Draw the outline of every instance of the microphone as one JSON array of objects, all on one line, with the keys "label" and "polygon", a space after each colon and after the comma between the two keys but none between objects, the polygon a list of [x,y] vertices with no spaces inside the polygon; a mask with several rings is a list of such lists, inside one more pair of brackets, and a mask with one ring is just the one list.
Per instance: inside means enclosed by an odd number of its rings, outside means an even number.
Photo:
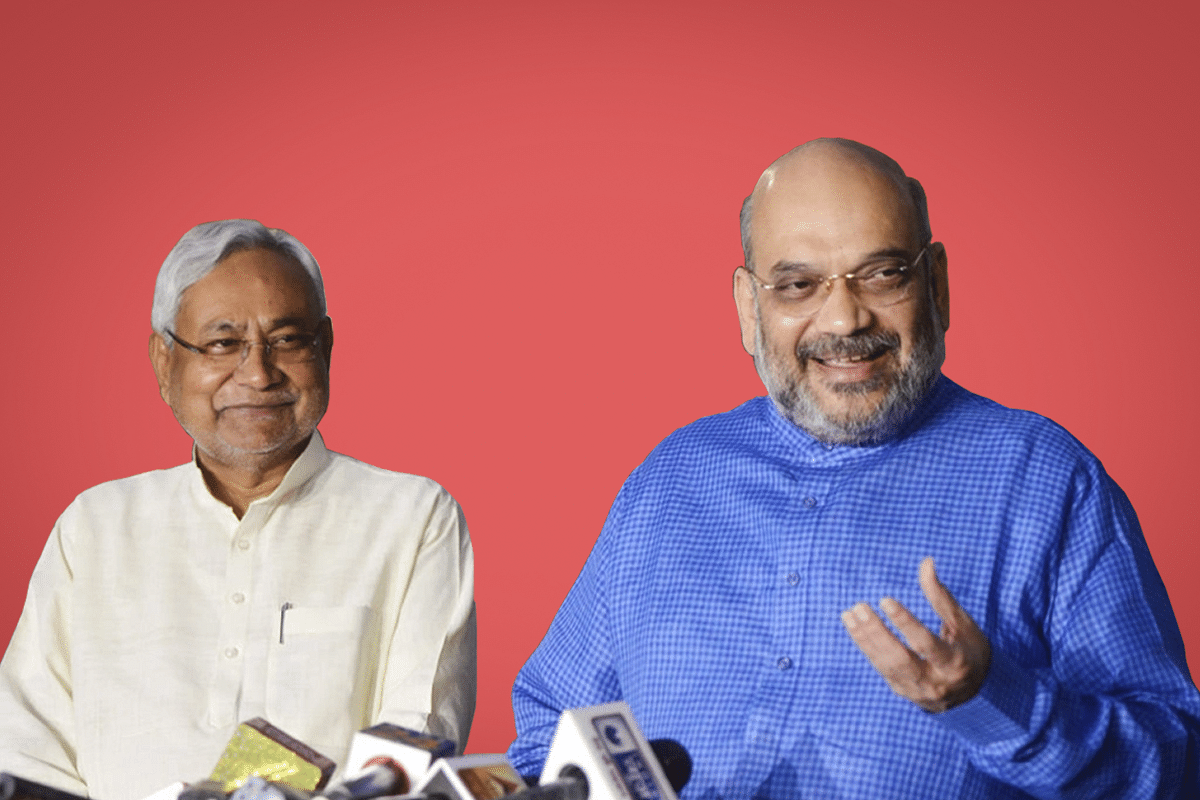
[{"label": "microphone", "polygon": [[33,781],[21,778],[6,772],[0,772],[0,800],[86,800],[86,798]]},{"label": "microphone", "polygon": [[[355,778],[379,765],[378,760],[382,759],[394,765],[404,776],[405,788],[397,790],[396,795],[409,792],[410,776],[422,776],[437,759],[454,756],[457,747],[453,741],[422,733],[390,723],[380,723],[353,734],[343,774]],[[384,778],[377,770],[374,775]]]},{"label": "microphone", "polygon": [[[678,793],[690,780],[693,765],[690,756],[682,744],[675,740],[667,738],[648,740],[650,746],[672,788]],[[531,787],[539,786],[538,776],[522,776]],[[577,767],[572,770],[573,777],[586,779]],[[562,783],[562,778],[549,784],[552,785]]]},{"label": "microphone", "polygon": [[407,794],[409,787],[409,779],[403,767],[394,760],[385,756],[376,756],[367,761],[364,769],[354,778],[344,779],[335,786],[315,795],[311,800],[364,800],[385,795],[394,795]]},{"label": "microphone", "polygon": [[[228,795],[228,800],[310,800],[311,793],[305,790],[298,789],[283,782],[266,780],[258,775],[250,775],[242,785]],[[186,797],[182,793],[177,800],[193,800],[190,796]]]},{"label": "microphone", "polygon": [[443,758],[435,762],[413,791],[412,798],[420,796],[432,800],[497,800],[514,796],[523,796],[527,789],[526,784],[503,754],[474,754]]},{"label": "microphone", "polygon": [[[540,780],[536,800],[678,800],[675,790],[683,786],[690,777],[691,761],[681,744],[672,740],[662,740],[657,751],[646,741],[627,704],[622,700],[591,707],[564,711],[560,718]],[[674,780],[668,781],[663,764],[670,764]]]},{"label": "microphone", "polygon": [[675,792],[681,791],[689,782],[693,768],[693,762],[685,747],[676,740],[668,738],[658,738],[648,742],[669,783]]},{"label": "microphone", "polygon": [[[175,796],[175,800],[225,800],[230,795],[223,790],[222,784],[206,779],[190,784],[185,784]],[[158,797],[160,793],[156,793],[143,800],[153,800]],[[165,790],[170,790],[170,786]]]}]

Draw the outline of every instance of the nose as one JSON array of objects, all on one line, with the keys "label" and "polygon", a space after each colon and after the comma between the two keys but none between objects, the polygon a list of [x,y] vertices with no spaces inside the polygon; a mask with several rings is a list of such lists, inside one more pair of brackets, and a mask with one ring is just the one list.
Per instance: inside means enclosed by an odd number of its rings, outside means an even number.
[{"label": "nose", "polygon": [[233,374],[238,382],[256,389],[265,389],[275,384],[281,379],[282,373],[276,366],[270,352],[270,345],[264,341],[246,341],[242,353],[241,359]]},{"label": "nose", "polygon": [[829,333],[841,336],[849,336],[867,329],[874,323],[874,315],[868,306],[864,304],[853,290],[845,277],[840,275],[829,278],[826,285],[828,293],[824,302],[811,319],[810,326],[818,333]]}]

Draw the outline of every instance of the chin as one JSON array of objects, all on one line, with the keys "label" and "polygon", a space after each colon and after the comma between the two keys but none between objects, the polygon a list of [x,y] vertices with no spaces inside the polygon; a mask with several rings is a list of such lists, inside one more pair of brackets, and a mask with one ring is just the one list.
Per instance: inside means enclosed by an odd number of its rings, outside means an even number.
[{"label": "chin", "polygon": [[195,439],[198,449],[216,463],[231,466],[249,466],[253,464],[265,464],[273,462],[274,458],[293,453],[307,441],[307,436],[299,437],[294,436],[263,438],[226,438],[218,436],[204,439]]},{"label": "chin", "polygon": [[864,397],[856,398],[856,402],[836,401],[838,400],[813,403],[815,414],[820,417],[827,426],[848,431],[859,430],[875,426],[885,414],[883,403],[887,396],[881,395],[869,399]]},{"label": "chin", "polygon": [[226,446],[230,451],[249,456],[266,456],[289,452],[303,445],[307,439],[307,436],[290,436],[286,438],[276,438],[265,440],[252,440],[235,443],[227,443]]},{"label": "chin", "polygon": [[820,442],[844,445],[865,445],[879,442],[894,435],[928,393],[940,373],[940,360],[931,352],[930,357],[918,359],[898,371],[854,383],[815,387],[801,376],[781,374],[765,359],[755,358],[756,368],[780,414]]}]

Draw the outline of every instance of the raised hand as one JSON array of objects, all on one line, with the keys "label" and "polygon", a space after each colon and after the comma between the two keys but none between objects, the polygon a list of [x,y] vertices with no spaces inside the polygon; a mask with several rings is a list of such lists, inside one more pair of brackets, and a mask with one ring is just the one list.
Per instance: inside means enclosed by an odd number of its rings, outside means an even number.
[{"label": "raised hand", "polygon": [[842,613],[841,618],[851,638],[895,692],[931,712],[940,712],[964,702],[976,694],[984,681],[991,659],[990,643],[984,633],[937,578],[932,557],[926,557],[919,566],[919,581],[924,594],[942,621],[940,635],[936,636],[899,603],[891,597],[881,599],[879,606],[908,644],[897,638],[867,603],[859,603]]}]

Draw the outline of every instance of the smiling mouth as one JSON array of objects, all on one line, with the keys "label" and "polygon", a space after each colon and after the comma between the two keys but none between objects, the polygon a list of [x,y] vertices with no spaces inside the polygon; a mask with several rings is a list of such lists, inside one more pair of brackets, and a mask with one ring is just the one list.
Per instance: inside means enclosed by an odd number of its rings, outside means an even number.
[{"label": "smiling mouth", "polygon": [[811,356],[811,358],[825,366],[832,367],[848,367],[866,362],[870,362],[882,357],[890,352],[890,348],[885,347],[874,351],[859,354],[843,355],[824,357]]},{"label": "smiling mouth", "polygon": [[293,403],[285,401],[267,404],[239,404],[227,406],[221,409],[220,413],[231,412],[249,414],[265,414],[274,412],[289,407]]},{"label": "smiling mouth", "polygon": [[901,344],[899,337],[891,332],[882,331],[860,336],[843,337],[830,334],[826,334],[803,344],[797,348],[796,356],[802,361],[814,361],[823,367],[834,369],[859,370],[866,370],[875,362],[898,350]]}]

